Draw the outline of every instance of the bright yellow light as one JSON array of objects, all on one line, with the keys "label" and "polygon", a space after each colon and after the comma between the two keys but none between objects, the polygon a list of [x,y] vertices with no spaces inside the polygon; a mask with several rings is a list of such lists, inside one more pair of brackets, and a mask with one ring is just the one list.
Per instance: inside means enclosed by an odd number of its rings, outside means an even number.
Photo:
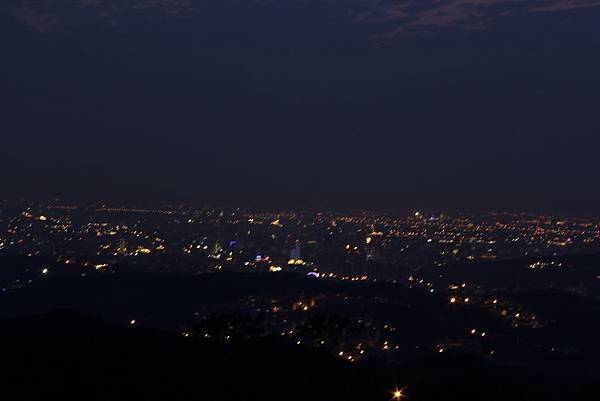
[{"label": "bright yellow light", "polygon": [[405,395],[404,393],[404,389],[401,389],[397,388],[392,392],[393,398],[393,400],[401,400],[407,397]]}]

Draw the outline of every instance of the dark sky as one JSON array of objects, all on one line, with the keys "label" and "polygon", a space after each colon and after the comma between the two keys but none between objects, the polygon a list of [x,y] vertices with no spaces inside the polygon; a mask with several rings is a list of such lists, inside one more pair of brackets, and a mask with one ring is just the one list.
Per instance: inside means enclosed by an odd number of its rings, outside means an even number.
[{"label": "dark sky", "polygon": [[57,195],[72,199],[146,201],[182,200],[287,207],[314,205],[380,208],[551,209],[600,211],[600,23],[600,0],[34,0],[3,0],[0,5],[0,170],[5,197]]}]

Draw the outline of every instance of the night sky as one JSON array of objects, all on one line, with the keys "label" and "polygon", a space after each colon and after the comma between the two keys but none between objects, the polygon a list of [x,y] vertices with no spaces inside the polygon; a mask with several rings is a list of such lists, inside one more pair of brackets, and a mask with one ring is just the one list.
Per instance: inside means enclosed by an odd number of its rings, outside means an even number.
[{"label": "night sky", "polygon": [[187,201],[273,207],[320,206],[370,208],[530,209],[535,210],[600,211],[600,0],[12,0],[3,0],[0,5],[0,173],[3,197],[19,196],[138,202]]}]

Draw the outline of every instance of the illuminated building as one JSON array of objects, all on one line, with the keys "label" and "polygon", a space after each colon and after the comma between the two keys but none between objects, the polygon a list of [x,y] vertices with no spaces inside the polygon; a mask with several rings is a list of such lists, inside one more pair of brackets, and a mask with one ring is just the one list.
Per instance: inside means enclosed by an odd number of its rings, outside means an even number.
[{"label": "illuminated building", "polygon": [[290,260],[297,260],[301,259],[301,247],[299,242],[296,242],[292,248],[290,252]]},{"label": "illuminated building", "polygon": [[120,239],[119,244],[117,251],[117,254],[121,256],[122,256],[126,255],[127,251],[127,241],[124,239]]}]

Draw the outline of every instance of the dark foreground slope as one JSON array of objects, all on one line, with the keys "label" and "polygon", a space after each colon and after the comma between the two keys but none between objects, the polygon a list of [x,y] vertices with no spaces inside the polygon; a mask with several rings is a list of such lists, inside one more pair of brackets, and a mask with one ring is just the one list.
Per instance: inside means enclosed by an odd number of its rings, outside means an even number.
[{"label": "dark foreground slope", "polygon": [[3,375],[3,392],[16,400],[60,399],[89,400],[282,400],[382,399],[386,392],[386,379],[367,370],[345,365],[341,361],[321,355],[313,350],[285,344],[277,338],[243,343],[224,344],[217,342],[201,342],[145,328],[118,327],[92,317],[78,315],[71,312],[58,312],[32,318],[6,321],[1,325],[2,363],[8,368]]},{"label": "dark foreground slope", "polygon": [[[218,400],[388,401],[395,386],[406,387],[407,399],[418,401],[565,401],[600,400],[597,349],[592,340],[597,330],[597,302],[559,294],[516,294],[520,302],[554,318],[543,328],[514,327],[475,305],[449,305],[447,295],[379,283],[340,283],[289,275],[250,275],[222,274],[195,276],[108,273],[98,275],[49,277],[0,294],[0,354],[4,373],[0,376],[2,393],[10,400]],[[354,321],[369,322],[368,330],[391,324],[396,330],[390,333],[382,329],[361,334],[375,344],[366,352],[373,355],[352,363],[338,356],[339,349],[350,350],[348,343],[317,347],[308,335],[283,336],[277,333],[284,327],[308,330],[321,317],[335,314]],[[197,313],[211,315],[224,309],[242,314],[260,312],[263,330],[257,336],[249,332],[227,332],[205,338],[206,320],[194,320]],[[291,306],[299,299],[313,299],[316,303],[309,312],[295,311]],[[375,351],[385,338],[400,346],[394,355]],[[283,310],[274,315],[263,313],[275,298]],[[487,336],[470,338],[469,327],[486,328]],[[566,345],[551,351],[559,339]],[[443,353],[438,353],[440,341],[446,341]],[[562,313],[555,313],[561,304],[565,308]],[[183,330],[196,334],[185,337]],[[572,334],[565,325],[576,328]],[[487,351],[495,349],[493,358]]]},{"label": "dark foreground slope", "polygon": [[564,399],[564,387],[575,383],[551,383],[516,372],[491,366],[479,359],[454,355],[441,356],[415,363],[409,368],[400,369],[378,361],[350,364],[328,356],[313,349],[293,345],[277,338],[266,338],[225,344],[221,342],[190,340],[171,334],[143,328],[114,326],[95,318],[62,311],[30,318],[5,320],[0,326],[0,339],[2,346],[2,363],[6,368],[2,376],[2,391],[10,400],[207,400],[211,401],[226,400],[360,400],[367,401],[388,400],[395,385],[407,386],[405,393],[409,399],[426,401],[461,400],[501,400],[522,401],[565,399],[582,400],[597,400],[598,392],[588,385],[581,385],[577,395]]}]

